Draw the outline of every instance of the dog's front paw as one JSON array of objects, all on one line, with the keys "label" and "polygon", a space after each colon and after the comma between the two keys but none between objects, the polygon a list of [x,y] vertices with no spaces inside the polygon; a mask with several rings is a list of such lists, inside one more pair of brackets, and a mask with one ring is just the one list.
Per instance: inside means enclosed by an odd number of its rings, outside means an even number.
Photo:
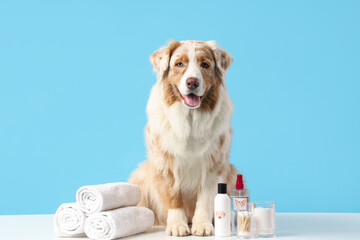
[{"label": "dog's front paw", "polygon": [[193,222],[191,231],[193,235],[204,236],[209,236],[213,234],[213,225],[210,223],[206,222],[204,223],[194,223]]},{"label": "dog's front paw", "polygon": [[168,235],[177,236],[186,236],[190,234],[190,231],[187,223],[185,222],[177,222],[168,224],[167,223],[166,232]]}]

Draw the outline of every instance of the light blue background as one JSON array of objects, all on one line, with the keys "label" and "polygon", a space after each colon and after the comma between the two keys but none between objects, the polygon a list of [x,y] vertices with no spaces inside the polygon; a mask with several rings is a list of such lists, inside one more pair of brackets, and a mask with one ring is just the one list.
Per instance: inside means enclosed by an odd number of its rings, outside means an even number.
[{"label": "light blue background", "polygon": [[127,180],[130,174],[146,157],[143,133],[146,122],[145,109],[150,90],[156,79],[148,59],[151,53],[171,39],[215,40],[232,54],[234,61],[227,78],[227,85],[235,106],[235,112],[232,121],[234,132],[231,155],[231,160],[246,176],[253,200],[275,200],[278,212],[360,212],[360,92],[360,27],[360,1],[175,1],[53,1],[0,1],[0,214],[27,214],[54,213],[60,203],[75,201],[75,191],[83,185]]}]

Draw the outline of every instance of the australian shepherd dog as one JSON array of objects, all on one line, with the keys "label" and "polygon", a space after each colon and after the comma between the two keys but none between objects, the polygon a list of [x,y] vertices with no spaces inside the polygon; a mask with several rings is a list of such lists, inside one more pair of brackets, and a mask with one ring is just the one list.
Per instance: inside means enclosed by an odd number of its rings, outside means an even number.
[{"label": "australian shepherd dog", "polygon": [[207,236],[213,234],[213,203],[217,190],[217,183],[227,183],[228,192],[235,187],[237,171],[233,165],[229,163],[229,156],[232,134],[232,130],[230,121],[233,111],[233,105],[226,88],[225,81],[226,74],[232,62],[232,56],[213,41],[181,41],[171,40],[167,45],[154,52],[150,57],[150,61],[157,75],[157,81],[152,88],[146,111],[149,119],[145,129],[145,135],[148,152],[148,160],[139,165],[138,169],[132,173],[129,182],[140,186],[142,195],[139,205],[150,208],[155,213],[155,225],[166,225],[166,234],[175,236],[196,235]]}]

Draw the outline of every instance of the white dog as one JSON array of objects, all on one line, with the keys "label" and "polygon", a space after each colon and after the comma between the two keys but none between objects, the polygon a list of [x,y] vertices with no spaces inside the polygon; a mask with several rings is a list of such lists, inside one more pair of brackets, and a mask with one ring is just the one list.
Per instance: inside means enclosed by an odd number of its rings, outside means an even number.
[{"label": "white dog", "polygon": [[167,234],[175,236],[182,236],[190,234],[188,223],[192,223],[191,233],[195,235],[211,235],[213,231],[213,201],[217,191],[217,183],[223,182],[228,184],[228,192],[235,187],[237,170],[228,162],[232,133],[230,121],[233,110],[233,105],[225,86],[225,75],[232,62],[232,56],[217,45],[215,41],[179,41],[171,40],[168,45],[158,50],[150,56],[150,60],[158,76],[158,80],[153,86],[147,107],[148,122],[145,133],[148,150],[148,160],[141,164],[137,170],[130,176],[129,182],[139,185],[143,194],[139,205],[145,206],[153,210],[155,214],[155,225],[166,225]]}]

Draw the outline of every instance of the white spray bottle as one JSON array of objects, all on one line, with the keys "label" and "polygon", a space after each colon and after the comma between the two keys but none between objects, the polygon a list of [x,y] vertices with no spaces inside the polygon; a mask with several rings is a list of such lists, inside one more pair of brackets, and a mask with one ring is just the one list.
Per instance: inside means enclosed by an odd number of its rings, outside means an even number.
[{"label": "white spray bottle", "polygon": [[231,236],[231,226],[230,221],[231,217],[230,198],[227,194],[227,184],[225,183],[218,183],[218,193],[215,198],[214,201],[214,206],[215,222],[214,220],[215,226],[215,236],[223,237],[230,236]]}]

